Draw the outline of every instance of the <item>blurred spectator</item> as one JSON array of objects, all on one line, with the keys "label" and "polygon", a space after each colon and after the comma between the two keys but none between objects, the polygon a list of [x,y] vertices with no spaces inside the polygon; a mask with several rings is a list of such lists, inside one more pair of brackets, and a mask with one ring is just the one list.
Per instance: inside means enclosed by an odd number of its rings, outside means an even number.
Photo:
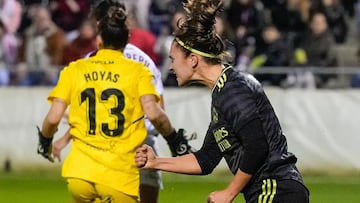
[{"label": "blurred spectator", "polygon": [[52,21],[49,11],[44,7],[39,6],[35,8],[35,10],[31,25],[25,32],[25,36],[23,46],[20,50],[22,51],[19,60],[21,63],[18,65],[16,82],[21,85],[51,85],[56,82],[59,69],[62,68],[63,54],[64,48],[66,44],[65,35],[63,31]]},{"label": "blurred spectator", "polygon": [[1,44],[0,49],[0,86],[8,85],[10,80],[10,72],[8,67],[6,61],[5,57],[4,52],[3,40],[6,32],[5,28],[3,24],[0,19],[0,40]]},{"label": "blurred spectator", "polygon": [[[296,51],[296,56],[298,64],[313,67],[326,67],[333,68],[338,65],[337,61],[337,57],[334,40],[332,34],[329,32],[325,15],[321,13],[316,13],[310,18],[310,23],[309,30],[304,37],[300,45],[300,49]],[[320,74],[316,76],[316,83],[317,87],[323,87],[329,84],[332,81],[329,79],[333,79],[337,76],[334,74]],[[305,55],[302,57],[298,56],[300,55]]]},{"label": "blurred spectator", "polygon": [[263,2],[264,7],[271,9],[280,5],[284,0],[261,0],[262,4]]},{"label": "blurred spectator", "polygon": [[352,76],[351,83],[351,87],[358,88],[360,88],[360,72],[356,73]]},{"label": "blurred spectator", "polygon": [[360,0],[355,4],[355,16],[354,14],[355,18],[355,21],[357,25],[357,30],[356,30],[359,37],[360,29]]},{"label": "blurred spectator", "polygon": [[261,3],[255,0],[232,0],[229,7],[226,10],[227,15],[227,19],[231,29],[235,36],[236,56],[236,64],[244,63],[240,65],[246,65],[251,54],[251,49],[255,46],[256,40],[260,35],[260,33],[265,21],[263,13],[263,7]]},{"label": "blurred spectator", "polygon": [[267,25],[264,29],[262,33],[262,38],[258,42],[255,51],[254,56],[251,61],[250,66],[250,71],[255,72],[254,76],[264,85],[282,86],[287,76],[286,74],[272,74],[256,73],[255,69],[265,69],[268,67],[284,67],[289,66],[293,50],[290,48],[288,40],[284,38],[276,27],[272,25]]},{"label": "blurred spectator", "polygon": [[[351,80],[351,87],[353,87],[360,88],[360,71],[358,71],[352,75]],[[357,61],[360,65],[360,49],[358,49],[356,54],[357,60]]]},{"label": "blurred spectator", "polygon": [[322,0],[311,0],[311,6],[310,11],[312,14],[319,10],[321,6],[322,2]]},{"label": "blurred spectator", "polygon": [[343,0],[345,1],[341,1],[341,2],[343,5],[350,18],[354,17],[355,13],[355,6],[358,1],[359,0]]},{"label": "blurred spectator", "polygon": [[166,29],[167,27],[171,22],[171,17],[177,10],[181,8],[182,10],[182,6],[181,1],[177,0],[152,0],[152,2],[150,6],[149,17],[149,28],[151,32],[158,36],[162,33],[164,28]]},{"label": "blurred spectator", "polygon": [[297,46],[301,37],[304,32],[306,28],[306,24],[308,20],[309,16],[310,3],[309,0],[287,0],[282,4],[272,8],[271,13],[272,23],[282,32],[283,32],[290,41],[292,46]]},{"label": "blurred spectator", "polygon": [[77,38],[76,38],[65,47],[64,52],[63,60],[63,64],[67,64],[78,59],[82,58],[87,54],[92,51],[97,49],[96,38],[96,28],[94,22],[90,20],[85,20],[81,25],[79,29],[79,34]]},{"label": "blurred spectator", "polygon": [[15,62],[17,57],[17,52],[19,44],[19,41],[17,37],[17,31],[19,27],[21,22],[22,12],[22,7],[20,3],[16,0],[0,0],[0,20],[2,21],[4,28],[5,33],[4,31],[2,38],[2,44],[1,44],[3,51],[4,58],[7,65],[14,65]]},{"label": "blurred spectator", "polygon": [[154,1],[152,0],[124,0],[125,6],[128,11],[133,11],[135,16],[137,17],[138,25],[141,29],[149,30],[149,12],[151,4]]},{"label": "blurred spectator", "polygon": [[322,0],[322,3],[319,12],[323,12],[326,17],[328,23],[329,29],[329,30],[333,35],[336,43],[343,43],[346,41],[348,32],[348,26],[345,18],[346,14],[344,8],[339,0]]},{"label": "blurred spectator", "polygon": [[220,16],[216,16],[216,20],[215,27],[216,33],[222,38],[224,43],[226,47],[225,51],[228,56],[226,58],[225,62],[232,65],[236,64],[234,60],[236,56],[236,50],[235,46],[233,42],[235,38],[235,37],[228,24],[224,16],[222,15]]},{"label": "blurred spectator", "polygon": [[171,18],[171,21],[167,27],[166,28],[168,29],[163,29],[162,32],[157,39],[154,51],[161,56],[162,61],[160,67],[163,79],[164,86],[170,86],[177,87],[178,85],[175,74],[169,71],[171,61],[169,57],[169,53],[171,45],[174,39],[173,35],[171,34],[179,27],[177,27],[180,23],[181,25],[181,20],[185,20],[185,15],[183,11],[184,10],[179,10],[173,14]]},{"label": "blurred spectator", "polygon": [[22,7],[20,3],[16,0],[0,0],[0,18],[4,25],[7,31],[7,32],[12,34],[16,33],[20,25],[21,21],[22,11]]},{"label": "blurred spectator", "polygon": [[22,5],[23,10],[22,14],[21,21],[18,31],[19,34],[22,39],[23,37],[24,31],[31,25],[31,21],[34,11],[37,6],[42,5],[43,0],[28,0],[23,2],[23,7]]},{"label": "blurred spectator", "polygon": [[74,38],[77,34],[76,32],[80,26],[84,19],[86,19],[88,16],[90,5],[88,0],[54,0],[50,2],[51,15],[53,20],[60,28],[66,32],[66,36],[68,41],[70,41],[74,39]]},{"label": "blurred spectator", "polygon": [[127,19],[128,27],[130,31],[129,43],[130,43],[136,46],[150,56],[150,58],[156,63],[154,64],[159,64],[160,60],[159,56],[155,53],[154,49],[156,42],[156,36],[151,32],[147,30],[140,28],[138,25],[137,19],[133,12],[134,11],[129,10],[129,15],[128,13]]}]

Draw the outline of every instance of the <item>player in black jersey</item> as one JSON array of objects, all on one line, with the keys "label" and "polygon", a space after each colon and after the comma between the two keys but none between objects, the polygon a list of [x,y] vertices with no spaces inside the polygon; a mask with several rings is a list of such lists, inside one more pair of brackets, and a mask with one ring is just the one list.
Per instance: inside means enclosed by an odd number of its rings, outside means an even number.
[{"label": "player in black jersey", "polygon": [[174,34],[175,38],[169,55],[172,60],[171,69],[176,73],[178,82],[180,86],[193,82],[198,82],[212,89],[211,121],[203,145],[200,150],[194,153],[174,158],[161,158],[154,155],[151,148],[145,145],[137,149],[136,160],[138,167],[153,168],[173,172],[187,174],[210,174],[224,156],[227,163],[234,176],[226,189],[213,192],[208,196],[208,202],[215,203],[230,203],[239,193],[243,193],[246,201],[250,203],[309,203],[309,192],[304,184],[300,173],[295,165],[297,160],[294,154],[288,152],[286,139],[283,133],[278,119],[271,104],[259,83],[250,75],[236,71],[230,66],[223,65],[224,53],[224,46],[221,39],[216,35],[214,29],[215,17],[221,6],[221,0],[188,0],[183,3],[186,14],[186,18]]}]

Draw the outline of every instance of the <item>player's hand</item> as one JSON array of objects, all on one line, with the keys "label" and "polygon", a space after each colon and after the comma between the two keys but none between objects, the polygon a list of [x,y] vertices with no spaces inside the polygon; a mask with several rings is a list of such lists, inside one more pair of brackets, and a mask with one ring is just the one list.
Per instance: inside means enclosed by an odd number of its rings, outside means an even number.
[{"label": "player's hand", "polygon": [[225,190],[221,190],[223,191],[217,191],[213,192],[208,196],[207,201],[209,203],[231,203],[234,198],[235,197],[233,197]]},{"label": "player's hand", "polygon": [[57,140],[52,144],[52,154],[54,158],[54,159],[58,159],[59,163],[61,160],[61,153],[62,149],[64,149],[68,143],[68,141],[63,138],[61,138]]},{"label": "player's hand", "polygon": [[138,168],[153,168],[156,157],[156,156],[152,148],[149,146],[145,144],[140,147],[136,149],[135,161]]},{"label": "player's hand", "polygon": [[50,162],[54,162],[54,160],[51,154],[52,148],[52,139],[54,138],[50,138],[44,137],[44,136],[40,130],[38,126],[37,126],[39,141],[37,151],[37,153],[41,155],[45,158],[49,160]]},{"label": "player's hand", "polygon": [[[188,144],[188,139],[186,139],[185,132],[185,130],[183,129],[179,129],[177,132],[175,131],[171,134],[165,137],[169,146],[171,153],[173,157],[178,156],[179,156],[195,152],[196,150]],[[191,136],[191,139],[194,139],[194,136],[196,139],[196,135],[194,132]]]}]

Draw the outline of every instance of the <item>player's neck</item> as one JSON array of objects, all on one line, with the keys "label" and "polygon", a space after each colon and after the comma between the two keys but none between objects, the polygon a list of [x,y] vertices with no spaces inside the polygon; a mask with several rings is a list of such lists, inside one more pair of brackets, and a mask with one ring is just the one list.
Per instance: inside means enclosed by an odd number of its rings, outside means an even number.
[{"label": "player's neck", "polygon": [[216,83],[216,82],[218,78],[221,74],[223,70],[223,66],[220,64],[216,65],[210,65],[199,67],[199,68],[196,73],[196,80],[198,81],[209,88],[210,89],[212,89]]}]

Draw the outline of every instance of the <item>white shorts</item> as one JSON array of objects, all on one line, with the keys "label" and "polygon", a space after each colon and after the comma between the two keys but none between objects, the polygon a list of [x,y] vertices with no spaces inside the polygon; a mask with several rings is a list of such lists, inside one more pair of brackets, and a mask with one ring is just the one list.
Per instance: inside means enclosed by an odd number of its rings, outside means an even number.
[{"label": "white shorts", "polygon": [[[147,185],[158,188],[162,189],[163,188],[161,171],[152,169],[141,169],[140,172],[140,184],[143,185]],[[148,135],[145,142],[148,145],[152,147],[156,155],[158,152],[157,137],[154,135]]]}]

